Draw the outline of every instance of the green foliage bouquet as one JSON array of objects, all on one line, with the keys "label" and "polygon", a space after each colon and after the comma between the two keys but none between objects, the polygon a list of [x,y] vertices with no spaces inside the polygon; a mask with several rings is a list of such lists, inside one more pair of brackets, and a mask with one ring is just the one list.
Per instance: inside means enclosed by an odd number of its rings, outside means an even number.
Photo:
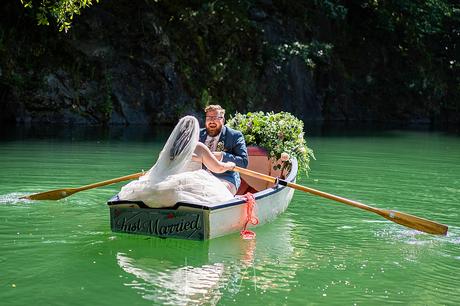
[{"label": "green foliage bouquet", "polygon": [[[246,114],[237,113],[226,122],[228,126],[237,130],[241,131],[244,136],[247,145],[254,145],[262,147],[266,149],[269,155],[268,157],[276,161],[280,160],[283,153],[287,153],[291,157],[296,157],[300,170],[308,174],[310,158],[314,158],[313,151],[308,147],[304,137],[303,122],[288,112],[272,113],[256,112],[252,113],[250,112]],[[282,164],[278,164],[273,167],[280,169]]]}]

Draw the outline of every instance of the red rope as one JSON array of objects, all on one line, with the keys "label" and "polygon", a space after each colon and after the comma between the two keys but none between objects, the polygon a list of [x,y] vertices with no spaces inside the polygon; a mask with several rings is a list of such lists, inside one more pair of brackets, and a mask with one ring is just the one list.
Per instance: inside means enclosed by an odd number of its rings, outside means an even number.
[{"label": "red rope", "polygon": [[246,206],[247,218],[243,229],[240,233],[243,239],[252,239],[257,235],[252,231],[247,229],[248,224],[250,223],[253,225],[257,225],[259,222],[258,218],[255,216],[254,209],[255,204],[256,204],[254,196],[252,193],[248,192],[244,196],[246,200]]}]

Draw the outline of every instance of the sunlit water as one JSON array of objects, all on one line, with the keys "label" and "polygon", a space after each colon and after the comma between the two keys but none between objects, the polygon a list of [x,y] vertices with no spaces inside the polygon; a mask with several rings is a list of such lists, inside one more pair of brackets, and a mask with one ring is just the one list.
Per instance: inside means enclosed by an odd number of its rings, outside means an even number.
[{"label": "sunlit water", "polygon": [[141,131],[112,133],[72,132],[55,131],[6,134],[0,143],[0,305],[123,305],[192,304],[297,305],[316,304],[339,305],[379,305],[388,304],[423,305],[458,305],[460,298],[460,137],[436,132],[387,131],[360,133],[325,134],[308,137],[317,157],[309,177],[301,177],[298,183],[381,208],[395,209],[450,225],[447,237],[432,236],[408,229],[368,212],[297,191],[287,211],[275,221],[255,229],[257,236],[255,240],[242,240],[237,234],[203,242],[135,236],[111,232],[106,200],[118,191],[121,184],[81,192],[60,201],[31,201],[17,200],[22,195],[59,188],[80,186],[137,172],[151,166],[168,134],[166,130],[151,137]]}]

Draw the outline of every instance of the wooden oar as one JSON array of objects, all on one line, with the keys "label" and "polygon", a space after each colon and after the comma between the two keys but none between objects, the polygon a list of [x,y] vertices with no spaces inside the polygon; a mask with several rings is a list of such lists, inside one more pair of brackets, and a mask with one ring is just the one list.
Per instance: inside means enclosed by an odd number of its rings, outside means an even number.
[{"label": "wooden oar", "polygon": [[272,183],[276,183],[277,179],[279,184],[302,191],[306,192],[349,205],[358,208],[375,213],[391,221],[413,229],[432,234],[441,235],[446,235],[448,230],[448,226],[425,219],[408,214],[396,211],[376,208],[351,200],[331,194],[297,184],[288,182],[284,180],[280,179],[250,170],[235,166],[234,170],[240,173],[267,181]]},{"label": "wooden oar", "polygon": [[21,197],[20,199],[39,200],[58,200],[66,197],[78,192],[99,187],[124,181],[138,178],[144,174],[144,172],[139,172],[141,173],[137,173],[121,177],[92,184],[76,188],[70,188],[58,189],[30,195]]}]

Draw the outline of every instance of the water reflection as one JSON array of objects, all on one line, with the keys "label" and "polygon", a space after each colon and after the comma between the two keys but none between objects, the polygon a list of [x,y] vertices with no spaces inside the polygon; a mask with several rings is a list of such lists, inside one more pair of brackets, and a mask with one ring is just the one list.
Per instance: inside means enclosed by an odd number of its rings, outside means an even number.
[{"label": "water reflection", "polygon": [[173,126],[167,125],[156,126],[144,125],[116,126],[105,127],[103,126],[82,126],[40,125],[39,127],[34,125],[27,125],[23,126],[10,126],[0,130],[0,141],[36,140],[43,139],[49,140],[53,139],[61,141],[98,141],[102,140],[113,141],[133,142],[146,141],[164,141],[169,135],[172,130]]},{"label": "water reflection", "polygon": [[[164,141],[169,135],[174,125],[131,125],[95,126],[77,125],[73,126],[54,124],[26,124],[22,125],[8,125],[0,130],[0,141],[5,140],[48,139],[64,139],[68,141],[82,140],[86,141],[97,140],[120,140],[128,142],[137,141]],[[332,122],[304,121],[304,128],[308,137],[314,137],[318,136],[327,137],[392,137],[392,131],[401,129],[420,132],[444,132],[450,134],[459,135],[459,126],[434,126],[422,124],[418,125],[406,126],[396,123],[384,123]],[[201,127],[204,123],[202,118],[198,116]]]},{"label": "water reflection", "polygon": [[227,300],[246,290],[256,291],[277,290],[288,290],[294,282],[294,278],[297,268],[294,249],[291,243],[293,224],[289,218],[282,218],[272,223],[256,229],[257,237],[253,240],[243,240],[237,234],[202,242],[178,240],[166,240],[154,238],[144,239],[143,243],[148,243],[148,247],[140,249],[137,243],[129,250],[119,251],[115,253],[117,263],[121,269],[130,275],[125,277],[127,281],[123,284],[136,290],[143,298],[163,304],[216,304],[224,295]]}]

